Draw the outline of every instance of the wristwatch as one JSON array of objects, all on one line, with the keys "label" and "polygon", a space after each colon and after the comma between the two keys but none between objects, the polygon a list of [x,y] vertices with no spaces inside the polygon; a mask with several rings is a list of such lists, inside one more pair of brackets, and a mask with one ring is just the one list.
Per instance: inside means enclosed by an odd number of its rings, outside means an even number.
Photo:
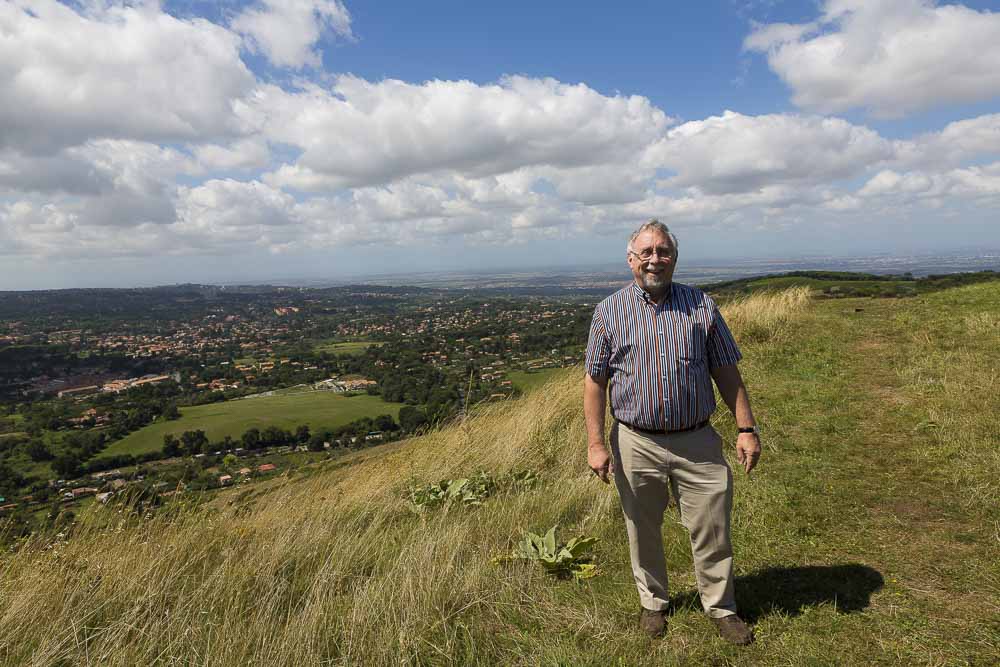
[{"label": "wristwatch", "polygon": [[759,437],[760,433],[760,428],[756,425],[752,427],[741,427],[737,429],[738,434],[747,433],[753,433]]}]

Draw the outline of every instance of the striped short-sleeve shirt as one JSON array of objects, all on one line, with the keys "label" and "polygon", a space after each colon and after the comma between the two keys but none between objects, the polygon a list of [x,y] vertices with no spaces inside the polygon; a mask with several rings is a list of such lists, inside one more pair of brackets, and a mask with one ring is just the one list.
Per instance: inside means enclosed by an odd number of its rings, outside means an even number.
[{"label": "striped short-sleeve shirt", "polygon": [[701,290],[674,282],[662,304],[658,305],[634,282],[604,299],[595,309],[586,354],[587,372],[593,377],[609,377],[611,410],[616,419],[635,426],[651,430],[672,430],[689,428],[709,418],[717,407],[709,371],[716,367],[735,364],[742,358],[735,341],[713,300]]}]

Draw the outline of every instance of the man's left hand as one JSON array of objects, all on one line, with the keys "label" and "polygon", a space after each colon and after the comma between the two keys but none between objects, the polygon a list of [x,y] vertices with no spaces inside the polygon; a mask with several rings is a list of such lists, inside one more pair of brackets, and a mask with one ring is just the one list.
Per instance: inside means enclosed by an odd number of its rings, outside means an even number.
[{"label": "man's left hand", "polygon": [[747,474],[755,467],[759,460],[762,452],[761,445],[758,436],[754,433],[740,433],[737,438],[736,449],[737,460],[744,468]]}]

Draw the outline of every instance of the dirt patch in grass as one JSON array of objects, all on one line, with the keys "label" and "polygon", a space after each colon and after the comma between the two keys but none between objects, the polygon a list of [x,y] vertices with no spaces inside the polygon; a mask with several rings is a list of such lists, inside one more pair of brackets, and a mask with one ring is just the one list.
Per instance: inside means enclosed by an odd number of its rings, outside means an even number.
[{"label": "dirt patch in grass", "polygon": [[885,508],[888,512],[898,518],[902,518],[912,521],[932,521],[939,520],[940,515],[936,512],[927,504],[912,499],[896,500],[888,504]]}]

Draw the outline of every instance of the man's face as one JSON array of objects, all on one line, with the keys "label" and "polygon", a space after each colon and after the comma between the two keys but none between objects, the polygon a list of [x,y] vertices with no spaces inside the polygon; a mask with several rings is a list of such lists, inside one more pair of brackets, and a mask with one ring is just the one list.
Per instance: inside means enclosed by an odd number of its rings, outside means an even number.
[{"label": "man's face", "polygon": [[[656,294],[662,292],[671,282],[675,267],[676,251],[670,239],[656,230],[645,230],[637,236],[632,243],[631,252],[628,253],[628,262],[637,283],[648,292]],[[641,256],[649,256],[644,261]]]}]

